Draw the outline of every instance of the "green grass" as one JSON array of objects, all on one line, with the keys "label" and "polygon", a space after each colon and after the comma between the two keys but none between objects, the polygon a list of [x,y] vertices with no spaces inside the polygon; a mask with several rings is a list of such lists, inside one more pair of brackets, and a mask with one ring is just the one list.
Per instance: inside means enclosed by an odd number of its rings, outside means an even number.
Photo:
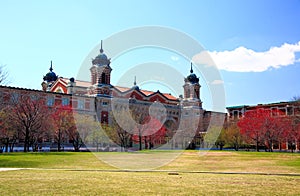
[{"label": "green grass", "polygon": [[[22,153],[0,154],[0,167],[33,168],[13,171],[4,171],[0,172],[0,195],[143,195],[141,194],[150,195],[299,195],[300,191],[300,176],[294,176],[288,174],[300,174],[300,154],[294,153],[282,153],[210,151],[205,154],[199,155],[199,151],[186,151],[180,156],[168,164],[162,166],[154,171],[147,171],[131,172],[119,170],[99,160],[97,157],[115,159],[137,161],[136,157],[141,156],[144,158],[150,156],[155,156],[159,159],[173,152],[171,151],[150,151],[152,152],[132,153],[65,153]],[[171,175],[167,170],[176,171],[178,175]],[[238,173],[252,172],[254,174],[240,174]],[[231,172],[234,174],[224,174]]]},{"label": "green grass", "polygon": [[92,153],[66,152],[52,152],[50,153],[16,153],[0,154],[0,167],[24,168],[46,168],[75,169],[112,169],[114,168],[106,164],[95,157]]},{"label": "green grass", "polygon": [[46,168],[91,170],[92,169],[97,169],[101,170],[106,169],[118,169],[101,161],[102,160],[117,161],[133,163],[140,159],[145,159],[146,162],[152,162],[165,159],[165,161],[162,161],[161,167],[154,169],[168,170],[191,171],[207,171],[230,172],[252,172],[275,173],[300,173],[300,153],[278,153],[256,152],[239,152],[217,151],[209,151],[203,154],[201,151],[186,151],[176,158],[177,153],[174,156],[175,158],[172,162],[168,163],[170,154],[172,155],[173,151],[146,151],[139,153],[120,153],[116,152],[102,153],[77,153],[73,152],[47,153],[16,153],[0,154],[0,167],[27,168]]}]

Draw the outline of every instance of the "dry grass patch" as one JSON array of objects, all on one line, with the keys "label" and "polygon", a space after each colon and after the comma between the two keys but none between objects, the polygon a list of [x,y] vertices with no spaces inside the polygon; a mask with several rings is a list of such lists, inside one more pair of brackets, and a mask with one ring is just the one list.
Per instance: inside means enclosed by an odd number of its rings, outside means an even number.
[{"label": "dry grass patch", "polygon": [[205,171],[228,172],[249,172],[272,173],[300,173],[300,154],[283,153],[247,152],[230,152],[210,151],[206,153],[199,155],[199,151],[188,151],[185,152],[175,160],[168,164],[162,167],[161,169],[180,170]]},{"label": "dry grass patch", "polygon": [[[275,174],[278,173],[300,173],[300,154],[282,153],[228,152],[210,151],[203,156],[199,156],[199,151],[186,151],[170,163],[159,168],[161,170],[170,170],[166,172],[162,171],[134,172],[120,172],[111,166],[104,163],[101,158],[105,157],[119,163],[125,160],[134,162],[137,157],[143,158],[147,161],[165,159],[167,154],[174,153],[173,151],[146,151],[139,154],[129,153],[82,153],[22,153],[0,154],[0,167],[7,167],[24,168],[28,167],[37,169],[29,170],[5,171],[0,172],[0,195],[299,195],[300,189],[300,176],[237,174],[218,174],[213,172],[254,172]],[[192,173],[189,171],[196,171],[211,172],[213,173]],[[180,175],[168,175],[171,170]],[[50,170],[44,168],[59,168],[59,170]]]},{"label": "dry grass patch", "polygon": [[300,191],[299,185],[300,181],[300,177],[282,176],[248,175],[201,174],[197,173],[179,173],[179,175],[169,175],[165,172],[112,172],[78,171],[56,171],[50,170],[46,171],[30,170],[22,170],[20,171],[9,171],[0,173],[0,195],[95,195],[230,195],[297,195]]}]

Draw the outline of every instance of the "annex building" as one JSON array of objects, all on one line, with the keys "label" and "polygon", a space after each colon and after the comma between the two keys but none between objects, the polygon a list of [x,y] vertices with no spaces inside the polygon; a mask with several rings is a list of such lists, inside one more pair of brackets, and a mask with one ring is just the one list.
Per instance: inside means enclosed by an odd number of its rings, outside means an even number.
[{"label": "annex building", "polygon": [[300,121],[300,101],[294,100],[296,101],[288,101],[272,103],[252,105],[245,105],[233,106],[227,107],[227,116],[226,121],[228,125],[233,124],[237,124],[240,119],[244,117],[247,111],[262,110],[266,111],[270,113],[272,117],[281,118],[286,118],[292,120],[292,123],[286,128],[290,131],[295,132],[289,137],[280,139],[283,141],[279,142],[277,140],[272,148],[277,149],[289,150],[292,148],[298,152],[300,149],[300,138],[299,131],[293,130],[297,125]]}]

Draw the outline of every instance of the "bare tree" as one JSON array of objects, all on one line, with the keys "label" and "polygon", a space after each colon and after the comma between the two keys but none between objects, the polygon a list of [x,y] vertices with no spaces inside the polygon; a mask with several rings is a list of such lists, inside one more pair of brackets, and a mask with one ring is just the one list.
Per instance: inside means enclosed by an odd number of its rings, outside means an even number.
[{"label": "bare tree", "polygon": [[225,136],[226,144],[230,146],[230,147],[234,147],[234,148],[237,152],[243,141],[243,138],[237,125],[235,124],[230,124],[229,126],[225,128]]},{"label": "bare tree", "polygon": [[296,95],[292,97],[291,100],[292,101],[300,101],[300,96],[298,95]]},{"label": "bare tree", "polygon": [[8,83],[8,74],[7,70],[6,70],[4,65],[1,65],[0,68],[0,84],[4,84]]},{"label": "bare tree", "polygon": [[73,150],[78,152],[83,145],[88,142],[88,141],[95,130],[96,129],[98,128],[98,121],[97,123],[92,115],[85,114],[75,113],[73,115],[73,120],[71,119],[70,118],[71,122],[69,123],[73,124],[67,131],[73,145],[74,148],[75,149]]},{"label": "bare tree", "polygon": [[48,119],[50,111],[45,104],[44,98],[34,95],[26,94],[15,96],[11,96],[10,102],[5,109],[6,114],[8,115],[9,123],[16,127],[20,127],[19,131],[24,138],[24,152],[28,152],[30,145],[36,145],[36,142],[41,138],[43,134],[49,127]]},{"label": "bare tree", "polygon": [[[132,125],[130,124],[132,123],[128,123],[126,113],[123,111],[119,111],[121,112],[116,113],[113,119],[112,120],[111,126],[112,130],[116,133],[115,136],[117,137],[113,138],[112,138],[117,144],[121,146],[121,150],[127,151],[127,148],[131,146],[130,145],[132,134],[129,132],[132,131],[134,129],[134,125]],[[119,125],[115,119],[116,118],[118,118],[118,121],[122,121],[123,126],[126,122],[127,127],[130,127],[131,126],[131,130],[126,130],[124,129]]]},{"label": "bare tree", "polygon": [[3,109],[0,112],[0,147],[3,151],[3,147],[7,153],[9,149],[10,152],[12,152],[18,138],[18,132],[19,128],[14,126],[14,125],[9,122],[9,117],[5,112]]}]

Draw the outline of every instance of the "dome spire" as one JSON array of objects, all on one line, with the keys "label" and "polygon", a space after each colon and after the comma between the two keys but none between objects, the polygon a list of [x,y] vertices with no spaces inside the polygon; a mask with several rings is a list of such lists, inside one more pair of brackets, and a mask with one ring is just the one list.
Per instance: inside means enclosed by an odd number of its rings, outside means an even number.
[{"label": "dome spire", "polygon": [[134,86],[132,87],[134,90],[138,90],[139,92],[139,87],[137,86],[136,77],[135,75],[134,77],[134,84],[133,82]]},{"label": "dome spire", "polygon": [[51,62],[50,66],[49,71],[43,78],[43,80],[47,82],[48,83],[56,81],[58,78],[58,77],[53,71],[52,59]]},{"label": "dome spire", "polygon": [[52,72],[53,71],[52,64],[52,59],[51,62],[50,69],[48,69]]},{"label": "dome spire", "polygon": [[102,45],[103,40],[101,40],[101,46],[100,53],[103,53],[104,51]]},{"label": "dome spire", "polygon": [[193,73],[193,64],[191,61],[190,76],[189,74],[185,80],[185,82],[189,82],[193,84],[198,83],[199,82],[199,78],[196,76],[197,75]]},{"label": "dome spire", "polygon": [[101,42],[100,46],[101,46],[100,50],[100,54],[98,56],[97,55],[95,59],[92,59],[92,63],[93,65],[102,66],[106,65],[109,66],[110,64],[110,59],[108,58],[107,57],[105,53],[104,54],[103,45],[103,40],[101,40]]},{"label": "dome spire", "polygon": [[134,86],[136,86],[136,75],[134,78]]}]

